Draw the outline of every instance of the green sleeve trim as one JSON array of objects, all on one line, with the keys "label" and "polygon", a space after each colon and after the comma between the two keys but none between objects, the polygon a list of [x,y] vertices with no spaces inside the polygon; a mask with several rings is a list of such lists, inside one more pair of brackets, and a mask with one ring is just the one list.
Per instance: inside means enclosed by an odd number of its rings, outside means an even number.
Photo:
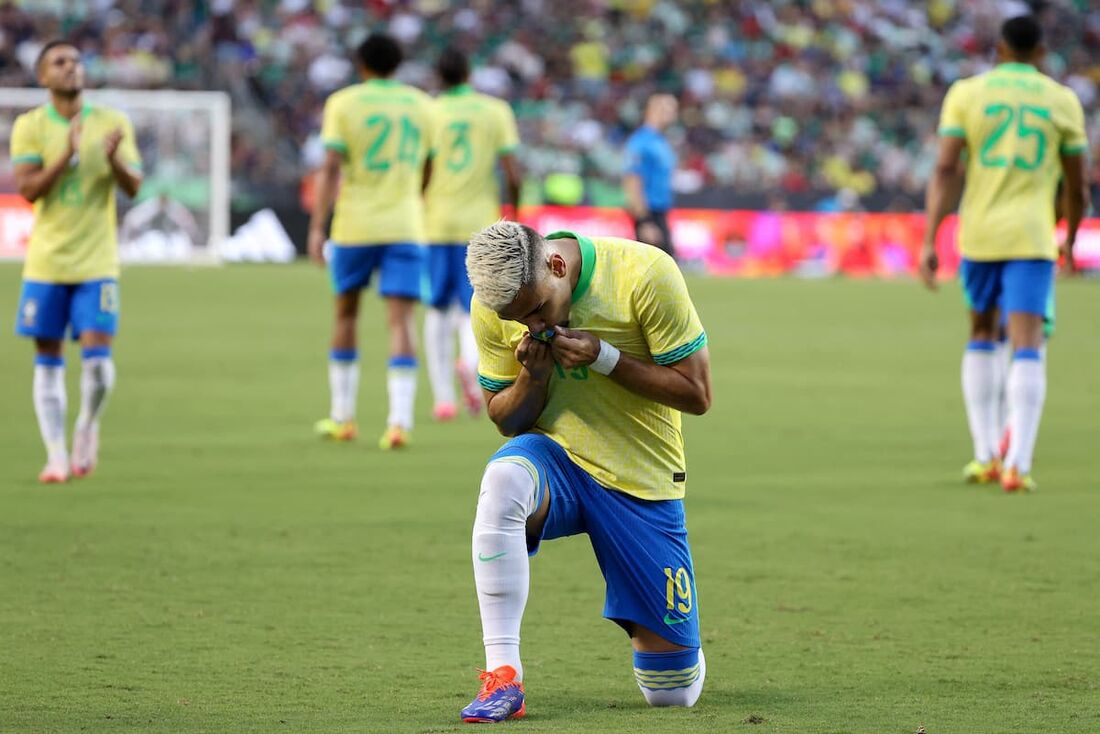
[{"label": "green sleeve trim", "polygon": [[691,341],[672,350],[657,355],[653,355],[653,359],[656,364],[664,366],[670,365],[676,363],[685,359],[706,346],[708,342],[706,333],[705,331]]},{"label": "green sleeve trim", "polygon": [[1087,146],[1083,144],[1079,144],[1075,145],[1063,145],[1060,149],[1060,153],[1067,155],[1074,155],[1083,153],[1087,150]]},{"label": "green sleeve trim", "polygon": [[347,146],[344,142],[335,140],[330,140],[326,141],[323,141],[323,147],[327,150],[334,150],[346,154],[348,150]]},{"label": "green sleeve trim", "polygon": [[11,159],[12,165],[27,163],[43,163],[43,156],[36,154],[25,154],[27,155],[16,156]]},{"label": "green sleeve trim", "polygon": [[515,380],[502,380],[490,378],[478,373],[478,380],[479,384],[482,388],[491,392],[500,392],[513,384]]},{"label": "green sleeve trim", "polygon": [[945,137],[950,137],[965,138],[966,136],[965,132],[962,128],[956,127],[941,127],[938,132],[939,135]]},{"label": "green sleeve trim", "polygon": [[498,155],[505,155],[514,153],[517,149],[519,145],[513,144],[514,145],[505,146],[498,149]]}]

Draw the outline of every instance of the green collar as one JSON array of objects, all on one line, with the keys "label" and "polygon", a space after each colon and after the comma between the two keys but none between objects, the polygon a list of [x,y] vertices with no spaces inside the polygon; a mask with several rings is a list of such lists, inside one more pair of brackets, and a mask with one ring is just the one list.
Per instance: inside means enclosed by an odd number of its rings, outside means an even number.
[{"label": "green collar", "polygon": [[1033,64],[1014,62],[1007,62],[996,65],[996,71],[1003,71],[1021,73],[1038,73],[1037,69]]},{"label": "green collar", "polygon": [[390,87],[399,85],[401,83],[391,78],[373,78],[366,81],[365,84],[378,87]]},{"label": "green collar", "polygon": [[590,285],[596,263],[596,253],[594,243],[588,238],[566,230],[562,230],[546,235],[545,239],[550,240],[568,238],[572,238],[578,241],[581,257],[581,269],[576,287],[573,291],[571,300],[574,304],[584,296]]},{"label": "green collar", "polygon": [[[46,104],[46,113],[48,118],[53,121],[68,125],[71,121],[59,113],[59,111],[53,105],[51,101]],[[91,105],[85,101],[83,102],[80,114],[82,120],[87,118],[91,111]]]},{"label": "green collar", "polygon": [[472,88],[468,83],[462,83],[464,84],[457,85],[443,92],[442,95],[453,96],[459,96],[472,94],[474,90]]}]

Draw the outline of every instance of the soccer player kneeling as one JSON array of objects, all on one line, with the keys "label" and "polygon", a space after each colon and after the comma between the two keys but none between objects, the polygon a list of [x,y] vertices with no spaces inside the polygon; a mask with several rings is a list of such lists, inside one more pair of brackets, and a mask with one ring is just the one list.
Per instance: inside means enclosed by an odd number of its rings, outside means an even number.
[{"label": "soccer player kneeling", "polygon": [[490,459],[482,478],[473,532],[472,555],[487,659],[480,692],[460,714],[466,722],[494,722],[525,715],[525,697],[519,648],[521,621],[529,589],[529,560],[543,541],[587,532],[606,582],[604,616],[622,626],[632,638],[634,676],[646,700],[654,706],[693,706],[702,691],[706,667],[700,646],[697,593],[682,501],[687,477],[681,429],[681,411],[702,415],[711,403],[707,339],[682,276],[671,257],[657,249],[627,240],[559,232],[543,237],[524,225],[501,221],[476,234],[468,244],[467,265],[474,292],[472,319],[480,355],[478,374],[493,422],[510,440]]}]

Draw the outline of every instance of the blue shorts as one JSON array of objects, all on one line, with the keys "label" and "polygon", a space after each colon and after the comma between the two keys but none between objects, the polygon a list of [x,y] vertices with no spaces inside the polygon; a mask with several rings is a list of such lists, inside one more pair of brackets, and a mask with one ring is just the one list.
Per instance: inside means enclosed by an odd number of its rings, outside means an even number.
[{"label": "blue shorts", "polygon": [[329,264],[334,291],[341,294],[369,287],[375,269],[381,269],[380,292],[382,296],[419,299],[421,294],[421,282],[423,259],[422,246],[412,243],[400,243],[377,245],[340,245],[332,242]]},{"label": "blue shorts", "polygon": [[968,305],[974,312],[987,313],[999,307],[1006,313],[1020,312],[1047,316],[1054,279],[1054,262],[1047,260],[974,261],[963,259],[959,268]]},{"label": "blue shorts", "polygon": [[466,269],[465,261],[467,245],[460,244],[437,244],[429,245],[427,253],[428,259],[428,292],[427,303],[431,308],[444,309],[457,302],[469,314],[473,292]]},{"label": "blue shorts", "polygon": [[[550,492],[549,513],[539,542],[587,532],[607,587],[603,616],[626,628],[632,622],[646,627],[672,643],[688,647],[700,647],[697,595],[682,500],[646,501],[599,485],[590,475],[570,460],[565,451],[553,440],[540,434],[524,434],[509,441],[491,458],[521,457],[533,464],[539,474],[539,503],[545,491]],[[532,556],[538,551],[538,544],[531,551]]]},{"label": "blue shorts", "polygon": [[113,335],[117,332],[120,305],[118,285],[116,279],[100,279],[76,284],[59,284],[30,281],[23,282],[15,330],[18,335],[44,339],[64,339],[67,330],[71,330],[71,337],[76,341],[85,330]]}]

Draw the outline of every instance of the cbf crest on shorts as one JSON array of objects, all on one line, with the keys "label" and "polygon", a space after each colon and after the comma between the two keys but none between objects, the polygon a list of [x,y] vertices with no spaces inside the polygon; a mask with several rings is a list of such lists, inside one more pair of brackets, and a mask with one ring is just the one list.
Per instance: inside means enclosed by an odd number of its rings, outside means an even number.
[{"label": "cbf crest on shorts", "polygon": [[24,303],[21,318],[25,328],[35,328],[38,312],[38,305],[36,299],[27,299]]}]

